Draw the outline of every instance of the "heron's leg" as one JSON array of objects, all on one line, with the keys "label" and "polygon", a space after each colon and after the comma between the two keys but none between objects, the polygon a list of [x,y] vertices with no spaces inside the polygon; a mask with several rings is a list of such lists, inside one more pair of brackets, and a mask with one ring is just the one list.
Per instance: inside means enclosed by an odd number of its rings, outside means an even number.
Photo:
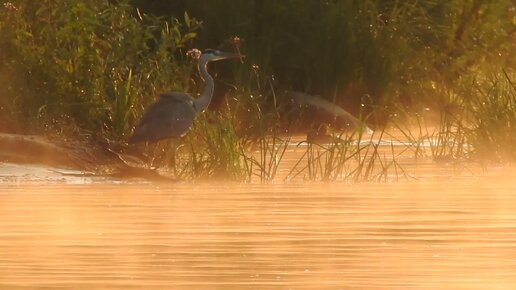
[{"label": "heron's leg", "polygon": [[173,172],[174,172],[174,176],[177,176],[177,167],[176,158],[178,143],[176,139],[172,139],[168,144],[167,151],[167,162],[169,167],[171,167]]},{"label": "heron's leg", "polygon": [[154,146],[151,160],[150,165],[151,169],[154,169],[159,168],[159,164],[157,165],[154,163],[160,160],[161,154],[159,154],[160,150],[161,152],[163,151],[162,147],[161,142],[157,142]]}]

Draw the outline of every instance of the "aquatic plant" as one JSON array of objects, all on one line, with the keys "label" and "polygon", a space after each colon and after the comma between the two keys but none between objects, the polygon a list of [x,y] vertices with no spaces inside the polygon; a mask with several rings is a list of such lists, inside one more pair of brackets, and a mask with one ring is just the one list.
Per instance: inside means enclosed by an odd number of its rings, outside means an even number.
[{"label": "aquatic plant", "polygon": [[516,144],[516,87],[511,77],[506,70],[497,74],[492,75],[487,79],[479,83],[474,86],[477,92],[472,98],[471,103],[468,107],[471,114],[471,130],[467,133],[468,140],[471,144],[473,148],[473,155],[479,159],[485,159],[499,162],[516,161],[516,153],[514,149],[514,144]]},{"label": "aquatic plant", "polygon": [[314,181],[332,182],[341,181],[359,182],[370,181],[389,181],[393,178],[397,180],[400,177],[406,177],[404,170],[396,160],[398,156],[391,147],[391,155],[388,156],[379,149],[385,146],[382,139],[384,135],[384,131],[377,132],[377,137],[371,136],[367,138],[360,132],[356,132],[349,134],[335,133],[331,136],[332,140],[328,143],[307,142],[305,151],[291,169],[285,178],[286,181],[294,180],[302,176],[304,180]]},{"label": "aquatic plant", "polygon": [[180,143],[174,142],[177,146],[174,150],[174,161],[171,165],[176,173],[177,177],[183,179],[227,179],[241,181],[250,180],[251,162],[246,155],[246,147],[242,139],[237,135],[234,118],[229,111],[222,111],[220,112],[206,112],[197,118],[191,131]]},{"label": "aquatic plant", "polygon": [[452,89],[446,90],[440,98],[442,102],[437,111],[439,117],[434,121],[427,120],[418,113],[407,112],[404,118],[393,119],[392,125],[400,131],[412,146],[407,147],[414,151],[415,156],[430,156],[437,161],[458,161],[462,160],[477,161],[516,161],[513,148],[514,143],[516,115],[514,110],[516,106],[516,89],[507,70],[481,77],[466,78]]}]

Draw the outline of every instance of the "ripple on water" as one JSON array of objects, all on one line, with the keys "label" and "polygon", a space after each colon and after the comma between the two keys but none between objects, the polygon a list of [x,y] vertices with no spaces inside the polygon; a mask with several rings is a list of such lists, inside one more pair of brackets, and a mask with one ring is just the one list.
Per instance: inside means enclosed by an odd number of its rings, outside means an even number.
[{"label": "ripple on water", "polygon": [[260,289],[283,288],[303,289],[376,288],[404,289],[512,289],[516,288],[516,194],[516,187],[512,178],[497,175],[466,179],[432,180],[394,184],[294,184],[278,185],[202,184],[144,185],[138,184],[40,185],[0,185],[0,250],[0,288],[10,288],[15,286],[81,288],[108,288],[241,289],[245,288]]}]

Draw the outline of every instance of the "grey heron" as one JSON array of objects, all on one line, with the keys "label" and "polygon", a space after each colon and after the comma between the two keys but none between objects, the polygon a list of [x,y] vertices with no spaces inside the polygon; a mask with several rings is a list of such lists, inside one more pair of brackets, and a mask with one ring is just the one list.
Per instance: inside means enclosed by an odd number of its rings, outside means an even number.
[{"label": "grey heron", "polygon": [[204,89],[200,97],[194,98],[189,94],[181,92],[171,92],[160,94],[157,100],[146,109],[138,125],[136,126],[132,135],[127,142],[131,144],[143,142],[156,142],[165,139],[183,136],[187,133],[193,122],[197,114],[205,110],[209,105],[213,95],[214,89],[214,78],[208,73],[207,66],[209,62],[233,58],[242,58],[242,55],[224,52],[212,49],[206,49],[198,58],[198,69],[201,77],[205,84]]}]

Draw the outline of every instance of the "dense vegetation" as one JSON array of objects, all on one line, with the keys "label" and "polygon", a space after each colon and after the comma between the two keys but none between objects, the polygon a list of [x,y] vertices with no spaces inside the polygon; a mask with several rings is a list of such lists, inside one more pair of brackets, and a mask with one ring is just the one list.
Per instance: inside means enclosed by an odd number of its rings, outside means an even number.
[{"label": "dense vegetation", "polygon": [[[221,172],[219,166],[241,168],[252,166],[240,153],[254,139],[266,152],[270,141],[248,136],[242,139],[241,127],[259,136],[274,136],[292,122],[283,115],[286,104],[283,90],[297,90],[320,96],[341,105],[352,112],[370,116],[367,121],[373,126],[383,126],[387,121],[402,122],[392,117],[402,115],[405,120],[419,120],[420,109],[429,107],[440,115],[439,138],[463,139],[474,148],[459,156],[483,156],[496,160],[516,157],[511,144],[516,144],[516,89],[514,85],[516,40],[516,8],[511,0],[490,1],[470,0],[436,1],[415,1],[367,0],[361,1],[277,0],[193,0],[189,1],[18,0],[3,3],[0,11],[0,131],[57,134],[74,138],[125,140],[144,108],[158,92],[173,90],[197,92],[195,64],[186,57],[186,50],[195,47],[233,49],[227,40],[233,35],[242,38],[241,51],[247,55],[246,62],[217,65],[218,79],[230,84],[228,105],[199,119],[192,135],[182,141],[187,145],[195,142],[204,146],[191,151],[190,163],[199,159],[200,150],[208,156],[223,155],[219,159],[211,160],[213,166],[199,163],[196,168],[209,167],[209,172]],[[448,142],[443,142],[442,155],[458,155]]]},{"label": "dense vegetation", "polygon": [[391,104],[400,99],[410,103],[421,101],[439,103],[440,90],[449,88],[463,77],[486,72],[487,64],[491,69],[514,68],[515,60],[511,55],[516,31],[514,19],[516,13],[512,0],[490,1],[468,0],[440,1],[392,1],[386,0],[344,1],[290,0],[276,1],[272,0],[218,1],[201,0],[183,1],[145,1],[133,0],[135,5],[148,12],[174,14],[178,17],[185,11],[203,21],[203,30],[196,42],[200,47],[215,47],[232,35],[237,35],[244,39],[243,49],[248,57],[248,65],[255,63],[268,74],[274,74],[282,85],[335,100],[340,103],[357,104],[363,92],[370,94],[376,104]]},{"label": "dense vegetation", "polygon": [[85,1],[51,1],[22,1],[4,3],[0,16],[2,85],[1,98],[2,114],[8,125],[38,132],[43,128],[51,131],[80,129],[83,133],[89,131],[111,138],[121,139],[128,132],[145,105],[149,103],[157,92],[173,89],[186,90],[193,65],[184,61],[183,52],[195,37],[199,26],[198,21],[186,19],[181,22],[174,19],[167,20],[150,15],[135,15],[133,7],[123,1],[115,5],[103,0]]}]

